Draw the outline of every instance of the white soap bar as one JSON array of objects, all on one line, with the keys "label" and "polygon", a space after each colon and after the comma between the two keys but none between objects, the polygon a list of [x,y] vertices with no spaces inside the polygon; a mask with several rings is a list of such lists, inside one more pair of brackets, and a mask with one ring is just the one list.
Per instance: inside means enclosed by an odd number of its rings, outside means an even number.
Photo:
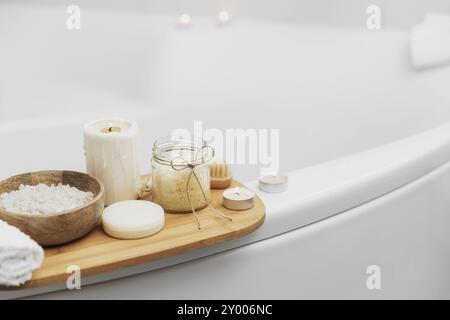
[{"label": "white soap bar", "polygon": [[264,175],[259,178],[259,188],[263,191],[269,193],[279,193],[284,192],[287,190],[288,184],[288,177],[285,175],[280,174],[276,175]]},{"label": "white soap bar", "polygon": [[103,229],[110,236],[121,239],[135,239],[147,237],[156,233],[161,230],[164,226],[165,221],[163,208],[157,204],[148,201],[138,200],[130,200],[116,203],[107,207],[102,216]]}]

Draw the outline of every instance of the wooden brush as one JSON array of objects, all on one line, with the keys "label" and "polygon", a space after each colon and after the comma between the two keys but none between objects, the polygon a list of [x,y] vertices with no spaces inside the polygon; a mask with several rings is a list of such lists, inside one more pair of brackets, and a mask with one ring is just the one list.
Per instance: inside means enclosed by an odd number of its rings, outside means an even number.
[{"label": "wooden brush", "polygon": [[210,164],[210,178],[211,188],[214,189],[223,189],[227,188],[231,185],[233,178],[232,180],[232,175],[228,165],[224,162],[215,162],[214,160],[214,162]]}]

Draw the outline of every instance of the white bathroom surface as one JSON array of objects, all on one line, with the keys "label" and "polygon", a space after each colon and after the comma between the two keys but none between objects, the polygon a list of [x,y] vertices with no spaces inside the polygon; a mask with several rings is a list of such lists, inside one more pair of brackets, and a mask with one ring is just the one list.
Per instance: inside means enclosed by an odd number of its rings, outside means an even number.
[{"label": "white bathroom surface", "polygon": [[[287,192],[279,194],[268,194],[258,190],[257,181],[246,184],[258,193],[265,204],[267,209],[265,224],[254,234],[235,240],[171,258],[167,258],[156,262],[142,265],[85,279],[85,285],[125,276],[157,269],[206,256],[266,239],[306,226],[359,206],[401,188],[446,164],[450,159],[450,126],[446,125],[400,141],[354,155],[296,171],[289,172],[290,185]],[[18,297],[62,289],[64,284],[42,288],[0,293],[0,297]]]},{"label": "white bathroom surface", "polygon": [[[450,71],[448,67],[418,72],[409,65],[408,34],[407,30],[387,30],[373,32],[360,28],[335,28],[320,26],[239,20],[220,28],[208,18],[197,18],[191,28],[175,28],[172,16],[111,12],[107,13],[92,9],[85,11],[83,29],[72,33],[61,27],[60,8],[47,7],[43,8],[14,7],[14,14],[7,14],[0,3],[0,37],[5,45],[0,52],[0,139],[7,153],[2,156],[0,179],[23,172],[50,168],[84,170],[82,127],[85,122],[100,116],[120,116],[137,120],[141,128],[143,152],[141,161],[143,170],[150,170],[151,147],[154,140],[179,128],[193,129],[194,121],[201,120],[204,128],[280,129],[280,170],[289,176],[289,188],[286,193],[270,195],[257,190],[256,179],[259,175],[260,165],[232,166],[235,177],[257,191],[267,207],[266,223],[259,231],[244,238],[188,254],[85,280],[89,284],[154,270],[205,257],[242,246],[258,252],[301,234],[302,254],[314,256],[315,248],[307,236],[311,229],[323,228],[350,247],[351,235],[364,238],[360,231],[328,228],[351,217],[345,212],[353,208],[378,207],[370,203],[393,194],[403,194],[403,188],[416,189],[410,185],[437,170],[447,171],[445,165],[450,159],[450,92],[447,87]],[[0,292],[0,298],[11,298],[64,289],[60,286],[38,291]],[[386,260],[396,256],[385,243]],[[406,213],[402,212],[394,222],[400,227]],[[379,227],[390,236],[389,221]],[[441,222],[446,224],[445,212],[437,208]],[[418,233],[423,216],[416,217],[418,223],[412,225]],[[365,240],[376,248],[377,239]],[[24,20],[36,27],[24,28]],[[434,185],[434,179],[420,184]],[[443,225],[434,227],[442,234]],[[362,218],[366,209],[357,210]],[[322,249],[327,248],[325,238]]]}]

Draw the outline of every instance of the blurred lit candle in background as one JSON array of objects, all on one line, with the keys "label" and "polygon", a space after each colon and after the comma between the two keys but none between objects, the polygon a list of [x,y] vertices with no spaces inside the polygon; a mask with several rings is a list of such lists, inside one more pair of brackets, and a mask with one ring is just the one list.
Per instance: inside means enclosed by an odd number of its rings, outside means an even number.
[{"label": "blurred lit candle in background", "polygon": [[229,23],[230,21],[230,15],[228,11],[224,10],[223,10],[219,12],[218,19],[218,23],[221,25],[225,25]]},{"label": "blurred lit candle in background", "polygon": [[105,187],[105,199],[106,205],[125,200],[134,200],[138,198],[138,193],[140,185],[138,126],[136,122],[120,119],[113,119],[109,120],[100,120],[91,122],[85,125],[84,130],[84,144],[86,160],[86,167],[89,174],[96,177],[102,181]]},{"label": "blurred lit candle in background", "polygon": [[191,24],[191,16],[189,14],[185,13],[183,14],[181,14],[178,20],[177,25],[180,27],[189,27]]}]

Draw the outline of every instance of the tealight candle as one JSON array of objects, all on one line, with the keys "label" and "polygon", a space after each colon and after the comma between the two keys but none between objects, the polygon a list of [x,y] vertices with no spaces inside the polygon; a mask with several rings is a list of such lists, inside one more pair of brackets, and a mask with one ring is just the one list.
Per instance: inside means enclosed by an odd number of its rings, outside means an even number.
[{"label": "tealight candle", "polygon": [[233,188],[225,190],[223,194],[223,206],[231,210],[236,210],[238,211],[247,210],[253,207],[255,203],[255,194],[249,190],[244,188],[240,188],[236,187],[237,188]]},{"label": "tealight candle", "polygon": [[264,175],[259,178],[259,188],[263,191],[269,193],[280,193],[286,191],[288,186],[288,177],[285,175],[279,174],[277,175]]},{"label": "tealight candle", "polygon": [[112,119],[110,120],[99,120],[86,124],[84,130],[84,145],[85,151],[87,172],[91,175],[96,177],[102,181],[105,187],[105,204],[108,205],[120,201],[137,199],[140,186],[139,151],[138,148],[138,127],[137,122],[120,119]]}]

